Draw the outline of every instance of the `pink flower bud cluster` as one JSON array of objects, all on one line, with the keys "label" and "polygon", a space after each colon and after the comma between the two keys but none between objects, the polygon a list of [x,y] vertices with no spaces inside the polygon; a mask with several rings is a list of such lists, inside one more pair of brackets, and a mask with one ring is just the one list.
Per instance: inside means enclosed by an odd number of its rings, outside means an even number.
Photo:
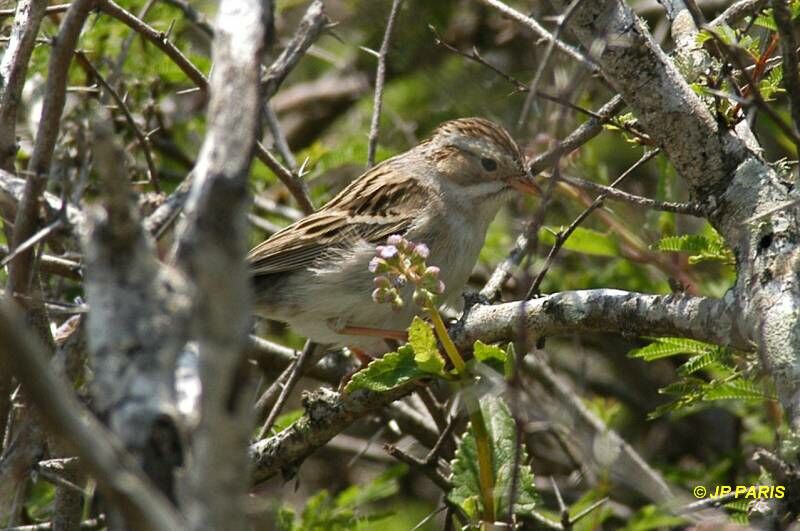
[{"label": "pink flower bud cluster", "polygon": [[434,304],[435,296],[444,293],[445,285],[439,278],[440,271],[438,267],[426,265],[426,260],[429,255],[429,248],[423,243],[417,244],[406,239],[399,235],[392,235],[387,240],[386,244],[377,246],[375,254],[369,264],[369,271],[375,274],[374,283],[375,288],[372,293],[372,299],[377,303],[390,303],[395,310],[401,309],[405,303],[399,291],[409,283],[415,287],[413,298],[414,303],[420,306],[429,306]]}]

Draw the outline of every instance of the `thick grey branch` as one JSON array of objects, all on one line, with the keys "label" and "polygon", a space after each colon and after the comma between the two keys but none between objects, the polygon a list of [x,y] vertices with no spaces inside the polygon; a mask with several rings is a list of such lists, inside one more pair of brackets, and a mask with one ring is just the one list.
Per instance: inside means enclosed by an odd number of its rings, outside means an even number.
[{"label": "thick grey branch", "polygon": [[[95,209],[92,227],[85,244],[86,268],[85,292],[90,306],[87,333],[94,375],[93,386],[96,409],[101,412],[111,428],[140,460],[143,468],[167,496],[173,497],[172,469],[181,463],[182,455],[174,420],[176,416],[172,397],[174,366],[177,355],[188,337],[188,320],[191,303],[188,286],[179,273],[157,262],[152,244],[141,226],[137,210],[130,200],[127,176],[119,161],[124,159],[122,148],[115,145],[110,120],[94,124],[93,151],[97,173],[103,178],[104,208]],[[164,447],[151,448],[154,440]]]},{"label": "thick grey branch", "polygon": [[17,148],[16,143],[16,130],[17,108],[22,91],[29,62],[41,21],[44,15],[47,4],[46,0],[23,0],[18,3],[13,26],[7,48],[0,63],[0,79],[4,80],[0,91],[0,170],[13,171]]},{"label": "thick grey branch", "polygon": [[242,530],[248,528],[245,506],[247,489],[247,442],[252,422],[249,386],[242,383],[244,355],[250,319],[250,288],[245,256],[247,248],[248,173],[256,144],[259,110],[259,69],[266,40],[267,17],[272,11],[270,2],[258,0],[226,0],[221,3],[216,21],[207,132],[194,172],[194,178],[187,205],[187,223],[181,235],[177,257],[197,288],[196,332],[202,388],[200,422],[193,436],[193,466],[189,472],[192,497],[187,512],[192,529],[219,529]]},{"label": "thick grey branch", "polygon": [[[747,344],[757,344],[766,368],[776,383],[782,403],[795,429],[800,428],[800,364],[797,360],[800,342],[800,285],[796,273],[800,267],[800,212],[793,207],[774,212],[774,205],[787,203],[796,198],[795,188],[779,175],[731,131],[721,130],[711,115],[625,3],[614,0],[599,0],[584,4],[571,20],[570,27],[586,47],[599,42],[597,58],[603,74],[622,94],[646,130],[664,150],[680,174],[687,180],[694,195],[713,207],[708,218],[733,249],[737,259],[738,276],[735,290],[736,324],[732,327]],[[558,8],[562,8],[567,0],[550,0]],[[759,219],[758,223],[749,223],[749,219]],[[762,4],[750,2],[752,8]]]},{"label": "thick grey branch", "polygon": [[96,421],[94,416],[78,403],[70,388],[48,368],[44,348],[35,338],[24,332],[27,328],[9,302],[5,301],[0,304],[0,357],[11,366],[14,374],[26,389],[27,397],[32,401],[45,424],[72,446],[86,468],[97,480],[104,493],[123,514],[134,529],[160,531],[178,531],[184,528],[184,523],[169,502],[145,478],[134,461],[123,449],[117,438]]},{"label": "thick grey branch", "polygon": [[722,300],[676,294],[668,295],[650,295],[611,289],[566,291],[524,301],[518,301],[495,305],[477,305],[471,308],[462,322],[452,333],[454,340],[462,348],[470,347],[475,340],[490,342],[515,339],[523,331],[537,337],[586,332],[609,332],[635,336],[679,336],[749,350],[753,348],[738,331],[732,311],[733,300]]},{"label": "thick grey branch", "polygon": [[[639,18],[625,3],[614,0],[599,0],[581,4],[568,25],[586,48],[593,50],[604,77],[617,89],[634,112],[645,130],[666,153],[677,170],[701,197],[725,184],[738,163],[744,159],[744,150],[738,149],[740,143],[729,133],[720,129],[714,117],[688,85],[672,62],[657,45]],[[550,0],[557,9],[564,9],[569,2],[565,0]]]},{"label": "thick grey branch", "polygon": [[[496,305],[473,306],[462,321],[450,330],[459,348],[470,349],[475,341],[494,342],[516,339],[524,330],[537,337],[585,332],[607,332],[638,336],[666,335],[685,337],[752,351],[752,347],[738,331],[732,311],[733,301],[674,295],[652,295],[605,289],[559,293],[527,301],[519,301]],[[250,452],[255,466],[254,481],[262,481],[281,471],[291,477],[303,459],[358,419],[369,413],[377,411],[414,390],[414,385],[404,385],[388,392],[378,393],[360,391],[345,396],[325,389],[305,396],[304,405],[307,414],[288,429],[251,445]]]}]

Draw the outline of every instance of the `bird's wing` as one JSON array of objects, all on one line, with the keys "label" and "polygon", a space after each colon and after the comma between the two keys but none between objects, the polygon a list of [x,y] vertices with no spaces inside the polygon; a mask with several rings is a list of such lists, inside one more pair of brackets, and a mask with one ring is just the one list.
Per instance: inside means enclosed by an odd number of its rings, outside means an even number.
[{"label": "bird's wing", "polygon": [[[415,178],[402,173],[402,169],[386,162],[372,169],[348,186],[320,210],[288,226],[254,248],[247,254],[252,274],[269,274],[291,271],[308,267],[325,252],[333,249],[345,247],[354,241],[363,240],[378,244],[392,234],[404,234],[418,218],[423,208],[434,198],[432,192]],[[390,181],[385,180],[388,172],[392,173]]]}]

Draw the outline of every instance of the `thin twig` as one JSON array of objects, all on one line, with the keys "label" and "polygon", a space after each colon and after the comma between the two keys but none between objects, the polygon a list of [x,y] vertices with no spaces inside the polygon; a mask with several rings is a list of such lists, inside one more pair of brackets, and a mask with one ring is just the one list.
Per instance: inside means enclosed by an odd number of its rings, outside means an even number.
[{"label": "thin twig", "polygon": [[[46,7],[45,12],[46,15],[53,14],[62,13],[68,10],[71,4],[67,3],[65,4],[58,4]],[[5,18],[11,16],[15,16],[17,10],[13,9],[2,9],[0,12],[0,18]]]},{"label": "thin twig", "polygon": [[730,6],[707,25],[713,28],[725,25],[732,25],[742,18],[749,15],[754,14],[761,10],[768,0],[739,0]]},{"label": "thin twig", "polygon": [[386,70],[386,63],[393,29],[398,12],[403,0],[393,0],[381,46],[379,51],[378,62],[376,73],[375,90],[371,123],[368,140],[367,168],[372,167],[375,163],[375,157],[377,144]]},{"label": "thin twig", "polygon": [[300,211],[290,206],[281,204],[270,198],[263,195],[254,195],[254,206],[259,209],[269,214],[279,216],[291,221],[295,221],[303,217],[303,213]]},{"label": "thin twig", "polygon": [[262,162],[275,174],[288,189],[297,202],[302,211],[306,214],[314,213],[314,208],[311,202],[307,186],[305,182],[300,176],[293,173],[282,165],[259,141],[256,145],[255,156]]},{"label": "thin twig", "polygon": [[451,483],[438,471],[438,465],[436,462],[432,463],[427,462],[410,455],[396,447],[395,445],[387,443],[384,446],[385,451],[394,458],[406,464],[410,467],[421,472],[442,490],[449,491],[452,487]]},{"label": "thin twig", "polygon": [[569,515],[569,511],[564,501],[558,485],[553,476],[549,477],[558,504],[559,512],[561,519],[561,524],[564,529],[571,529],[571,524]]},{"label": "thin twig", "polygon": [[4,267],[31,248],[51,235],[54,231],[62,226],[65,222],[64,217],[60,217],[38,231],[28,239],[17,246],[0,261],[0,268]]},{"label": "thin twig", "polygon": [[261,428],[258,435],[258,439],[262,438],[269,432],[295,386],[299,380],[303,375],[314,352],[317,348],[316,344],[308,340],[293,366],[286,383],[285,383],[277,400],[265,422]]},{"label": "thin twig", "polygon": [[[794,124],[795,131],[800,131],[800,74],[798,70],[798,55],[796,51],[797,46],[792,19],[792,15],[787,0],[771,0],[774,17],[780,38],[780,47],[782,55],[783,69],[783,81],[790,104],[791,114]],[[796,146],[800,151],[800,143]]]},{"label": "thin twig", "polygon": [[710,508],[717,508],[737,499],[740,495],[735,491],[734,491],[725,495],[714,497],[709,497],[686,505],[677,511],[679,514],[683,514],[701,511]]},{"label": "thin twig", "polygon": [[[112,73],[110,77],[112,84],[116,84],[122,73],[125,62],[129,54],[132,45],[137,34],[135,31],[129,34],[123,42],[119,52],[112,68]],[[148,0],[140,10],[137,18],[143,20],[152,7],[154,6],[157,0]]]},{"label": "thin twig", "polygon": [[539,62],[536,72],[530,84],[528,94],[524,102],[517,125],[519,129],[527,120],[528,115],[534,103],[534,98],[538,91],[538,87],[545,69],[552,55],[555,48],[555,43],[559,41],[560,36],[564,28],[574,13],[576,9],[584,0],[573,0],[570,4],[559,18],[559,22],[553,35],[553,39],[549,41],[543,57]]},{"label": "thin twig", "polygon": [[[54,529],[52,522],[44,522],[42,523],[2,528],[0,531],[49,531]],[[96,518],[85,520],[80,523],[79,530],[92,530],[104,528],[106,524],[104,515],[101,515]]]},{"label": "thin twig", "polygon": [[124,101],[115,90],[104,78],[89,60],[85,53],[81,50],[76,50],[75,53],[76,58],[80,64],[106,91],[111,97],[119,108],[140,145],[144,154],[148,168],[148,179],[157,193],[161,191],[157,169],[152,157],[150,140],[141,130],[137,124],[130,110]]},{"label": "thin twig", "polygon": [[208,21],[204,15],[198,11],[185,0],[161,0],[165,3],[176,7],[182,11],[188,20],[189,20],[199,28],[204,35],[210,39],[214,37],[214,30],[212,25]]},{"label": "thin twig", "polygon": [[786,136],[790,137],[799,151],[800,149],[800,133],[785,121],[764,99],[758,86],[757,77],[756,73],[751,77],[737,52],[732,46],[728,44],[713,30],[706,28],[706,31],[712,36],[719,47],[737,67],[740,71],[750,89],[752,96],[752,101],[760,110],[764,111]]},{"label": "thin twig", "polygon": [[654,199],[640,196],[587,180],[575,177],[561,175],[561,180],[567,185],[576,187],[593,192],[605,193],[607,199],[614,200],[631,204],[641,207],[659,211],[671,212],[699,217],[705,217],[707,213],[705,208],[700,204],[692,202],[683,203],[659,201]]},{"label": "thin twig", "polygon": [[555,41],[558,48],[577,61],[588,68],[593,72],[598,72],[599,68],[594,61],[572,46],[566,44],[559,40],[552,34],[543,27],[534,19],[525,15],[502,2],[498,0],[481,0],[481,2],[496,9],[505,15],[513,19],[532,30],[536,34],[548,41]]},{"label": "thin twig", "polygon": [[443,447],[448,443],[456,425],[456,417],[451,417],[447,422],[445,427],[440,434],[435,444],[428,453],[425,458],[425,463],[432,465],[436,463],[440,457]]},{"label": "thin twig", "polygon": [[[39,266],[42,271],[78,281],[82,279],[82,267],[79,262],[57,256],[46,254],[42,254],[39,258]],[[8,256],[9,252],[8,246],[0,245],[0,257],[5,258]]]},{"label": "thin twig", "polygon": [[572,526],[601,506],[606,503],[609,499],[608,497],[604,497],[596,501],[574,516],[570,518],[570,523]]},{"label": "thin twig", "polygon": [[524,230],[518,237],[513,248],[505,259],[497,266],[489,279],[480,292],[481,297],[491,301],[499,298],[503,287],[511,277],[514,271],[538,244],[538,232],[544,221],[547,210],[552,199],[555,188],[560,179],[560,170],[557,162],[554,171],[548,182],[536,211]]},{"label": "thin twig", "polygon": [[266,219],[251,213],[248,213],[248,220],[250,224],[268,235],[271,235],[276,233],[283,228],[273,223]]},{"label": "thin twig", "polygon": [[[597,196],[593,203],[586,208],[568,227],[557,235],[543,266],[531,286],[526,297],[528,299],[538,292],[538,290],[544,278],[556,255],[568,238],[574,231],[591,213],[602,205],[604,200],[608,194],[605,190]],[[659,148],[645,153],[642,157],[615,180],[611,184],[608,188],[613,188],[619,184],[626,178],[642,165],[660,153]]]},{"label": "thin twig", "polygon": [[318,38],[329,22],[328,18],[324,11],[324,3],[320,0],[314,0],[309,6],[299,24],[296,32],[284,50],[268,69],[262,80],[262,99],[269,100],[276,92],[286,77],[293,69],[314,41]]},{"label": "thin twig", "polygon": [[473,47],[470,53],[465,52],[448,43],[442,39],[434,26],[429,25],[429,29],[434,33],[434,42],[447,50],[477,63],[489,69],[514,86],[516,91],[522,93],[528,93],[539,98],[554,102],[595,119],[602,119],[598,114],[590,110],[575,104],[561,97],[537,90],[531,92],[531,88],[519,80],[490,63],[482,56],[476,47]]},{"label": "thin twig", "polygon": [[168,38],[168,34],[156,30],[111,0],[98,0],[100,10],[109,15],[119,20],[141,35],[160,49],[201,89],[205,90],[208,86],[208,81],[206,77]]},{"label": "thin twig", "polygon": [[535,174],[552,165],[559,159],[567,155],[599,134],[603,129],[603,125],[607,123],[626,106],[622,97],[617,95],[601,107],[596,113],[598,117],[586,121],[553,148],[533,158],[528,164],[529,172]]},{"label": "thin twig", "polygon": [[[42,110],[32,155],[28,165],[28,174],[23,193],[18,205],[12,237],[12,250],[17,248],[30,239],[38,229],[40,221],[39,217],[40,201],[45,191],[53,155],[60,128],[62,114],[66,100],[66,89],[68,78],[68,71],[80,33],[85,21],[95,4],[95,0],[75,0],[70,6],[61,25],[55,44],[51,52]],[[10,293],[24,295],[29,293],[34,276],[34,253],[29,249],[12,262],[8,276],[8,288]],[[38,327],[41,337],[50,337],[50,329],[43,321]],[[2,384],[5,375],[0,375],[0,392],[4,392]],[[0,410],[0,416],[4,416],[5,412]]]},{"label": "thin twig", "polygon": [[268,100],[263,106],[262,114],[267,125],[274,140],[275,146],[289,169],[294,172],[296,168],[296,161],[292,153],[286,138],[283,132],[278,118]]}]

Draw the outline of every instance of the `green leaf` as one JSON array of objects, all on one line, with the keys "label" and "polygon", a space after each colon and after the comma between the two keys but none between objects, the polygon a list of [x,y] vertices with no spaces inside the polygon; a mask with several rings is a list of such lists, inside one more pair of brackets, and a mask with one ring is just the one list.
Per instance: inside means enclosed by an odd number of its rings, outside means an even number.
[{"label": "green leaf", "polygon": [[630,518],[623,531],[649,531],[659,529],[678,527],[686,523],[685,518],[675,516],[656,506],[652,505],[647,505],[641,509]]},{"label": "green leaf", "polygon": [[359,389],[364,389],[379,392],[387,391],[413,380],[429,377],[430,373],[421,369],[415,358],[414,348],[409,345],[403,345],[395,352],[388,353],[372,362],[365,368],[353,375],[345,388],[344,393],[350,393]]},{"label": "green leaf", "polygon": [[440,354],[434,333],[431,326],[419,317],[415,316],[408,330],[409,338],[409,343],[412,347],[414,351],[414,359],[420,370],[433,374],[444,376],[445,361]]},{"label": "green leaf", "polygon": [[706,231],[708,235],[683,235],[666,237],[651,245],[652,249],[668,252],[686,252],[693,253],[689,258],[689,264],[695,264],[703,261],[712,260],[717,260],[731,265],[735,264],[735,258],[731,250],[726,246],[724,241],[720,235],[709,226]]},{"label": "green leaf", "polygon": [[739,378],[713,387],[705,392],[703,396],[703,400],[739,400],[758,401],[774,399],[775,398],[765,393],[752,382]]},{"label": "green leaf", "polygon": [[[495,485],[494,490],[494,502],[496,515],[505,515],[508,511],[515,458],[516,424],[505,402],[499,397],[487,396],[481,399],[480,404],[490,441]],[[471,504],[476,503],[480,505],[478,459],[474,432],[470,424],[456,451],[455,457],[451,463],[453,488],[448,495],[449,499],[463,508],[469,514],[481,514],[481,511],[475,511]],[[538,501],[533,478],[533,474],[528,464],[527,453],[523,445],[521,449],[520,463],[514,508],[515,514],[530,515]]]},{"label": "green leaf", "polygon": [[293,531],[294,528],[295,512],[291,507],[287,506],[281,506],[278,511],[276,525],[277,531]]},{"label": "green leaf", "polygon": [[651,361],[680,354],[692,354],[696,355],[708,353],[718,348],[714,345],[690,339],[666,337],[668,338],[658,338],[652,343],[646,346],[633,350],[629,352],[629,357],[636,358],[640,358],[646,361]]},{"label": "green leaf", "polygon": [[727,349],[717,348],[707,352],[695,355],[678,368],[678,373],[682,375],[688,375],[720,362],[727,358],[729,352]]},{"label": "green leaf", "polygon": [[399,464],[390,468],[368,483],[363,485],[352,485],[340,493],[336,499],[336,505],[340,507],[349,507],[354,509],[362,505],[376,502],[382,499],[388,498],[396,494],[399,488],[398,479],[407,473],[407,465]]},{"label": "green leaf", "polygon": [[304,410],[300,408],[292,410],[280,415],[275,421],[272,430],[273,433],[277,433],[287,428],[303,416]]},{"label": "green leaf", "polygon": [[474,343],[474,356],[476,360],[487,365],[501,374],[505,373],[507,357],[506,352],[499,347],[492,345],[487,345],[479,340]]},{"label": "green leaf", "polygon": [[[588,255],[614,257],[619,256],[619,249],[617,243],[612,235],[581,227],[577,227],[564,243],[563,248],[572,251]],[[565,227],[558,229],[551,227],[543,227],[539,232],[539,238],[542,243],[548,245],[553,245],[556,240],[555,233],[565,229]]]},{"label": "green leaf", "polygon": [[407,472],[405,465],[399,465],[391,468],[369,483],[352,485],[334,498],[330,496],[327,490],[321,490],[307,501],[298,521],[293,510],[284,505],[278,512],[278,528],[282,531],[349,531],[373,529],[377,528],[373,523],[393,515],[390,511],[366,512],[366,506],[394,496],[399,490],[398,478]]}]

